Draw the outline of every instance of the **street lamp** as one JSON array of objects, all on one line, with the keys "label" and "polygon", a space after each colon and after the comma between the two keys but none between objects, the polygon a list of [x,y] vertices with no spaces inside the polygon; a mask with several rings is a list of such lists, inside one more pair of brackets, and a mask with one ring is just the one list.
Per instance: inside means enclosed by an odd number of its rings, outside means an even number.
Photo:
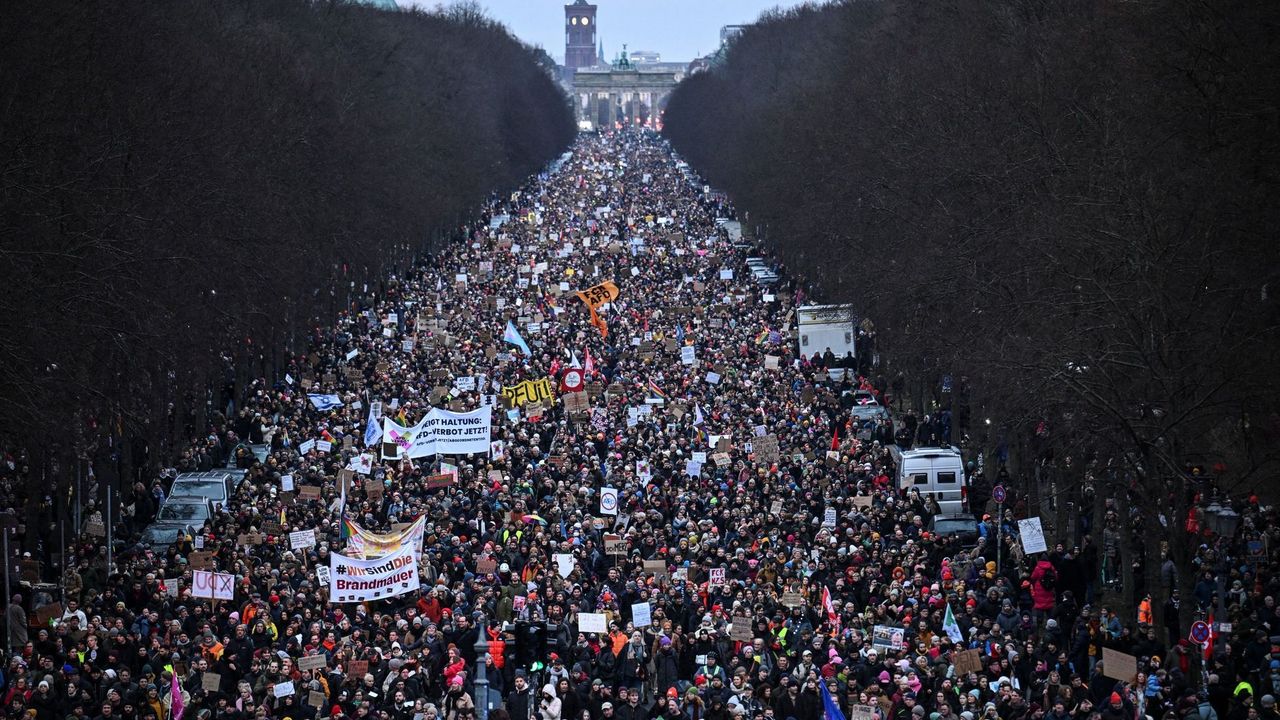
[{"label": "street lamp", "polygon": [[479,634],[475,646],[477,661],[477,671],[474,683],[477,703],[477,720],[488,720],[489,704],[489,682],[487,678],[486,657],[489,651],[489,646],[487,628],[487,618],[481,615],[478,625]]},{"label": "street lamp", "polygon": [[1228,505],[1224,505],[1215,500],[1204,510],[1206,523],[1211,531],[1218,536],[1228,539],[1233,537],[1240,521],[1240,515]]}]

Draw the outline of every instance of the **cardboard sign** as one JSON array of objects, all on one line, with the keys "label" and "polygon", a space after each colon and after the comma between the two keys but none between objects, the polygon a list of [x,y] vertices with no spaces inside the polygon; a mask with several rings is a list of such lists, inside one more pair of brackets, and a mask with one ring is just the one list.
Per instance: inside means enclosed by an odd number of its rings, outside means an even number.
[{"label": "cardboard sign", "polygon": [[1103,676],[1127,682],[1133,682],[1137,674],[1137,657],[1104,647],[1102,659],[1103,665]]},{"label": "cardboard sign", "polygon": [[751,642],[753,639],[752,619],[747,616],[734,615],[731,620],[730,639],[742,642]]},{"label": "cardboard sign", "polygon": [[316,708],[321,708],[327,703],[327,696],[322,691],[309,691],[308,696],[307,704]]},{"label": "cardboard sign", "polygon": [[382,480],[371,478],[365,481],[364,486],[365,493],[369,500],[381,500],[384,495],[385,487]]},{"label": "cardboard sign", "polygon": [[35,611],[35,615],[37,622],[41,625],[47,625],[52,619],[60,619],[64,612],[63,606],[59,601],[42,606]]},{"label": "cardboard sign", "polygon": [[447,488],[453,484],[455,477],[453,473],[446,474],[430,475],[425,478],[425,487],[429,489]]},{"label": "cardboard sign", "polygon": [[643,570],[646,574],[651,573],[660,578],[668,576],[667,564],[665,560],[645,560],[643,564]]},{"label": "cardboard sign", "polygon": [[214,564],[213,562],[214,554],[208,551],[194,551],[189,554],[188,559],[189,565],[193,570],[197,569],[202,570],[212,569]]},{"label": "cardboard sign", "polygon": [[327,660],[326,656],[322,654],[299,657],[295,661],[296,667],[300,670],[312,670],[327,668]]},{"label": "cardboard sign", "polygon": [[793,591],[789,591],[782,593],[781,602],[784,606],[791,607],[798,607],[804,604],[804,599],[801,593]]},{"label": "cardboard sign", "polygon": [[202,674],[201,685],[202,689],[208,692],[218,692],[221,686],[221,674],[210,672],[206,672]]},{"label": "cardboard sign", "polygon": [[977,648],[958,651],[953,651],[951,655],[951,659],[957,675],[964,675],[972,672],[976,673],[981,672],[983,667],[980,652]]},{"label": "cardboard sign", "polygon": [[237,545],[243,546],[260,545],[265,541],[265,536],[259,533],[246,533],[244,534],[239,534],[237,538]]},{"label": "cardboard sign", "polygon": [[763,463],[774,463],[778,462],[780,458],[778,440],[776,435],[768,434],[756,439],[753,443],[753,447],[757,457],[757,461]]},{"label": "cardboard sign", "polygon": [[346,676],[349,678],[362,678],[368,671],[368,660],[349,660],[346,664]]},{"label": "cardboard sign", "polygon": [[851,705],[848,720],[873,720],[876,708],[869,705]]},{"label": "cardboard sign", "polygon": [[476,566],[477,574],[482,575],[496,573],[498,564],[495,559],[491,557],[483,557],[478,560]]},{"label": "cardboard sign", "polygon": [[311,485],[303,485],[299,487],[299,497],[303,500],[318,500],[321,496],[321,489],[319,486]]},{"label": "cardboard sign", "polygon": [[85,532],[90,535],[98,537],[106,537],[106,532],[104,523],[100,521],[90,521],[85,524]]},{"label": "cardboard sign", "polygon": [[626,555],[627,543],[620,536],[608,534],[603,536],[603,542],[606,553],[612,555]]}]

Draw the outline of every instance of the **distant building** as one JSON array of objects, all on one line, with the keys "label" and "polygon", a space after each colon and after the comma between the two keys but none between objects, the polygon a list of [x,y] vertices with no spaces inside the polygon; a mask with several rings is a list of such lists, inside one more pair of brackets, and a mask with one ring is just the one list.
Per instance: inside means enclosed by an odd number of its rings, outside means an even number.
[{"label": "distant building", "polygon": [[641,65],[646,64],[661,63],[661,54],[654,51],[647,51],[639,50],[630,52],[630,61],[634,64]]}]

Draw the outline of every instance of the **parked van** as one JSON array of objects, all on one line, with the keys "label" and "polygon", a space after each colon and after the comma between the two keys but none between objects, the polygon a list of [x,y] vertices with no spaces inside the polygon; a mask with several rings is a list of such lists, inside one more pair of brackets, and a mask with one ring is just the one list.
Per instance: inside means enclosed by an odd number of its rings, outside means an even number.
[{"label": "parked van", "polygon": [[963,463],[960,451],[953,447],[925,447],[902,452],[899,464],[899,487],[907,490],[916,489],[925,500],[933,496],[944,515],[958,515],[967,512],[967,490]]}]

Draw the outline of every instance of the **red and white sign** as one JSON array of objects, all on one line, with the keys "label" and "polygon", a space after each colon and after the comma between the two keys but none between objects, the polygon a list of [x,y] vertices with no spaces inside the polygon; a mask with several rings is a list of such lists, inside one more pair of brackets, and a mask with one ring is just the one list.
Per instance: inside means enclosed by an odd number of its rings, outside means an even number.
[{"label": "red and white sign", "polygon": [[561,377],[560,393],[562,394],[582,391],[585,386],[585,381],[584,370],[577,368],[570,368],[565,370]]}]

